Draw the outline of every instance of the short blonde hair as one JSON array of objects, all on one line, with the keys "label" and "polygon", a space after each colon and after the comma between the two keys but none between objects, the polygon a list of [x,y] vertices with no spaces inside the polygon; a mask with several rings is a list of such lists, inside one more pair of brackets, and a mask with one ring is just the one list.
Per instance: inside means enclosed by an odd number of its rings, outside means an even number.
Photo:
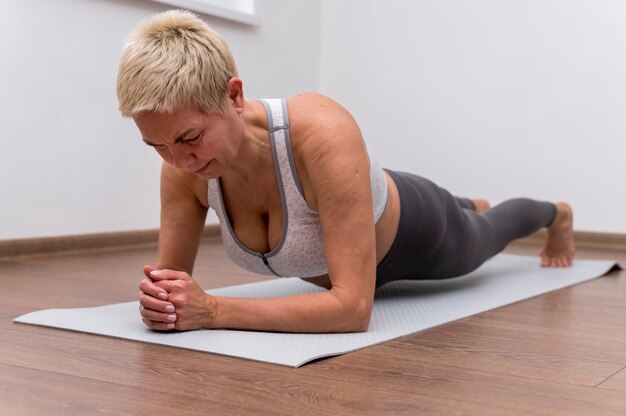
[{"label": "short blonde hair", "polygon": [[223,38],[195,15],[187,11],[171,10],[159,14],[140,24],[129,36],[120,61],[117,84],[117,92],[120,111],[124,117],[133,117],[141,112],[150,111],[171,113],[181,105],[192,104],[207,112],[224,112],[227,82],[233,77],[237,76],[236,64],[229,48]]}]

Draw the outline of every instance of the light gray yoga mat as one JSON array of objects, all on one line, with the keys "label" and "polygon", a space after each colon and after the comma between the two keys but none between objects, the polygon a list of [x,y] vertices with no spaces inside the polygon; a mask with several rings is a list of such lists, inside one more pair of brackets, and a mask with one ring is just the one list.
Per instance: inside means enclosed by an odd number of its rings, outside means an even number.
[{"label": "light gray yoga mat", "polygon": [[[617,264],[611,261],[576,260],[572,268],[562,269],[539,268],[539,258],[501,254],[487,262],[475,272],[462,277],[441,281],[405,281],[388,284],[377,291],[369,330],[365,333],[343,334],[294,334],[225,330],[203,330],[179,333],[161,333],[148,330],[139,319],[138,301],[88,308],[64,309],[52,309],[29,313],[17,318],[15,322],[59,328],[232,356],[296,367],[318,358],[337,355],[363,348],[522,300],[604,275]],[[217,289],[208,291],[214,295],[248,297],[273,297],[314,292],[321,289],[297,279],[281,279]]]}]

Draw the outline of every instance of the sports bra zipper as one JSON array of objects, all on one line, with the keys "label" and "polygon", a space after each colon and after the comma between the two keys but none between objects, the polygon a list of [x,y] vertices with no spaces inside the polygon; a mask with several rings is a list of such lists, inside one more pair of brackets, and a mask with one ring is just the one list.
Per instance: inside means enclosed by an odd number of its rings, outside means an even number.
[{"label": "sports bra zipper", "polygon": [[263,262],[270,272],[271,272],[276,276],[280,277],[281,276],[277,273],[275,271],[271,266],[269,263],[269,262],[265,255],[261,253],[257,253],[257,255],[261,258]]}]

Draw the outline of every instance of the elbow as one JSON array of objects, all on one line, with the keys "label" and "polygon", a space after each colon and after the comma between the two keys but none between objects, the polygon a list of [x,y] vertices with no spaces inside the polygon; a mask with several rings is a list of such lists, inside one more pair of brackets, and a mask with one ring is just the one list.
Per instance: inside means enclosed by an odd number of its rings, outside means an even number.
[{"label": "elbow", "polygon": [[356,303],[353,307],[349,308],[350,309],[349,314],[350,316],[344,322],[349,323],[346,332],[352,332],[356,333],[361,332],[367,332],[371,320],[372,308],[371,302],[363,300]]},{"label": "elbow", "polygon": [[358,333],[363,333],[368,331],[369,325],[369,320],[365,320],[367,321],[363,321],[360,325],[356,326],[354,330],[353,330],[349,332]]},{"label": "elbow", "polygon": [[338,290],[338,287],[334,287],[327,293],[333,296],[336,308],[333,314],[328,316],[333,322],[329,322],[328,329],[332,332],[357,333],[368,331],[372,314],[373,304],[373,297],[363,296],[358,296]]}]

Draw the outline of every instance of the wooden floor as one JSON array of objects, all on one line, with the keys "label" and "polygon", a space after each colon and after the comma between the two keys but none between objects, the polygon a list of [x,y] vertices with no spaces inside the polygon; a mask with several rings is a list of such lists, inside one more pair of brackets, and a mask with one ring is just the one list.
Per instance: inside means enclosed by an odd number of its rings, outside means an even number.
[{"label": "wooden floor", "polygon": [[[154,246],[129,249],[0,261],[0,415],[98,415],[297,414],[332,415],[353,414],[436,415],[626,415],[626,272],[616,272],[595,280],[343,356],[318,361],[296,369],[209,354],[73,332],[11,323],[14,317],[34,310],[59,307],[83,307],[135,300],[141,267],[154,260]],[[195,275],[204,287],[210,288],[260,280],[231,264],[218,241],[203,243]],[[582,250],[578,257],[612,259],[626,265],[626,252]],[[538,249],[519,246],[509,252],[534,253]]]}]

